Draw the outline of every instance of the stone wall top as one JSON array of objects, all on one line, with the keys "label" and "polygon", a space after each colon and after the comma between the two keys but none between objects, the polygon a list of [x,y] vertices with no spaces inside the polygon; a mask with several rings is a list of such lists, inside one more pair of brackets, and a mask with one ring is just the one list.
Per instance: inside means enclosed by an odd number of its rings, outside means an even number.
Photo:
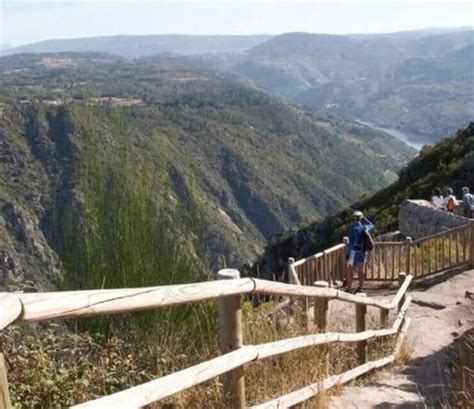
[{"label": "stone wall top", "polygon": [[446,211],[437,209],[429,202],[425,200],[405,200],[400,207],[399,216],[399,229],[402,234],[416,239],[465,225],[469,223],[469,219]]}]

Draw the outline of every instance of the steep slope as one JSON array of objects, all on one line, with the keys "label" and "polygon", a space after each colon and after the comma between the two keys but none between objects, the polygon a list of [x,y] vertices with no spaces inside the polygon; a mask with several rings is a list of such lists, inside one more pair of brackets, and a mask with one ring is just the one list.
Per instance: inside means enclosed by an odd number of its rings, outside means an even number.
[{"label": "steep slope", "polygon": [[263,274],[278,274],[284,271],[288,257],[300,258],[313,254],[341,241],[343,236],[347,234],[352,218],[353,210],[362,210],[376,225],[375,235],[397,230],[398,221],[398,207],[405,199],[414,198],[430,198],[433,188],[451,186],[460,198],[462,186],[474,186],[474,123],[470,123],[467,128],[459,130],[456,135],[448,138],[433,147],[427,146],[421,151],[419,155],[400,171],[398,181],[371,196],[366,197],[333,215],[321,221],[311,224],[296,231],[274,237],[266,248],[262,258],[255,264]]},{"label": "steep slope", "polygon": [[[339,117],[322,112],[313,114],[298,110],[231,77],[193,70],[169,60],[130,63],[96,56],[88,63],[87,55],[56,55],[29,56],[27,69],[22,64],[26,57],[18,56],[17,64],[9,56],[2,77],[0,94],[3,112],[1,127],[5,159],[2,163],[2,195],[3,211],[16,206],[31,219],[38,236],[48,234],[51,214],[65,201],[73,207],[80,195],[76,188],[76,165],[84,140],[85,111],[92,111],[97,118],[101,149],[107,154],[119,143],[114,132],[114,118],[121,118],[128,148],[138,160],[147,155],[157,156],[170,195],[179,203],[189,203],[189,211],[199,211],[206,221],[203,242],[213,266],[223,258],[233,264],[251,259],[259,247],[273,234],[308,220],[331,213],[354,200],[362,193],[384,186],[395,177],[395,172],[415,152],[395,139]],[[6,246],[9,259],[15,260],[13,251],[23,239],[6,226],[5,237],[9,240]],[[17,259],[18,268],[34,270],[35,265]],[[35,251],[24,251],[33,259]]]}]

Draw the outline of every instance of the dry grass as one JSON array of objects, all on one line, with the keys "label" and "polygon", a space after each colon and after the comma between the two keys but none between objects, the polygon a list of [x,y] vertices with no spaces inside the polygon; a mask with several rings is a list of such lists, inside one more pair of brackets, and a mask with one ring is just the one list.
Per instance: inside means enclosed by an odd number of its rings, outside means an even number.
[{"label": "dry grass", "polygon": [[405,339],[400,346],[400,348],[396,357],[396,363],[399,365],[407,365],[412,361],[415,348],[413,341],[405,338]]},{"label": "dry grass", "polygon": [[[13,335],[4,336],[4,348],[11,367],[10,382],[16,408],[37,407],[49,407],[53,401],[65,406],[103,396],[209,359],[219,354],[216,343],[203,350],[197,351],[195,356],[179,355],[180,343],[193,341],[188,339],[171,339],[140,347],[116,339],[109,341],[97,339],[85,334],[74,335],[69,333],[62,327],[56,325],[53,332],[35,332],[22,336],[17,328]],[[341,373],[357,365],[355,346],[346,344],[334,344],[327,346],[309,347],[245,365],[246,400],[248,405],[262,403],[321,380],[330,375]],[[243,303],[244,345],[259,344],[316,332],[316,328],[309,324],[309,329],[298,318],[300,314],[277,321],[267,317],[277,303],[269,302],[253,309],[249,303]],[[204,408],[224,407],[221,379],[216,378],[149,407],[152,408],[186,408],[190,406]],[[330,315],[330,330],[353,331],[354,314],[351,308],[337,319]],[[389,354],[393,351],[394,339],[379,342],[369,342],[369,359],[376,359]],[[300,407],[326,407],[330,394],[342,392],[342,387],[337,387],[329,392],[322,393]],[[373,316],[369,320],[369,326],[376,327],[378,323],[377,318]],[[71,353],[76,357],[71,365]]]},{"label": "dry grass", "polygon": [[456,408],[465,409],[472,408],[474,400],[474,329],[471,329],[464,334],[457,342],[456,347],[456,357],[453,363],[454,371],[452,379],[453,381],[451,385],[449,385],[449,402],[451,407]]}]

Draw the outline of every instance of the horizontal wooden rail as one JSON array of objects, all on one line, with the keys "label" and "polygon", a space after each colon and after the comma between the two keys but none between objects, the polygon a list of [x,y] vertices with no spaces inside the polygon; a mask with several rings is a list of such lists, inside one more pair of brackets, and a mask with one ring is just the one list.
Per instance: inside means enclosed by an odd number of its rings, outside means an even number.
[{"label": "horizontal wooden rail", "polygon": [[56,319],[75,318],[139,311],[144,310],[208,300],[231,295],[250,293],[255,289],[255,283],[253,279],[248,278],[236,280],[205,282],[176,285],[130,289],[96,290],[15,294],[20,300],[23,305],[23,312],[16,322],[23,323],[29,323]]},{"label": "horizontal wooden rail", "polygon": [[[166,286],[130,289],[72,291],[61,292],[18,294],[0,293],[2,317],[1,324],[6,326],[13,322],[26,323],[65,318],[76,318],[142,310],[175,305],[252,293],[275,295],[286,295],[292,297],[308,297],[338,300],[366,306],[372,306],[387,310],[396,308],[405,295],[412,278],[408,275],[391,303],[383,302],[368,297],[349,294],[335,289],[296,285],[249,278]],[[266,358],[309,346],[334,342],[358,342],[372,338],[396,334],[411,299],[407,297],[392,328],[379,330],[363,331],[353,334],[335,333],[310,335],[254,346],[245,346],[214,359],[161,378],[106,397],[100,398],[77,406],[78,408],[115,407],[126,401],[128,407],[139,407],[152,403],[239,367],[253,360]],[[374,364],[360,367],[370,370]],[[8,312],[10,306],[13,313]]]},{"label": "horizontal wooden rail", "polygon": [[308,257],[301,259],[298,260],[293,263],[294,267],[297,267],[304,264],[309,261],[323,257],[324,253],[322,252],[318,252],[320,253],[317,253]]},{"label": "horizontal wooden rail", "polygon": [[398,331],[411,301],[411,297],[407,297],[392,327],[391,328],[376,330],[369,330],[357,333],[333,333],[313,334],[291,338],[259,345],[256,346],[258,353],[258,359],[262,359],[278,355],[292,351],[312,346],[334,343],[352,343],[375,338],[395,335]]},{"label": "horizontal wooden rail", "polygon": [[320,252],[305,258],[300,259],[294,262],[294,266],[296,267],[301,265],[307,262],[318,258],[323,257],[324,254],[329,254],[331,253],[339,250],[345,248],[345,244],[341,243],[341,244],[336,245],[328,249],[323,252]]},{"label": "horizontal wooden rail", "polygon": [[320,382],[312,384],[268,402],[254,406],[250,409],[279,409],[291,407],[307,400],[315,396],[322,391],[327,390],[335,386],[344,384],[370,371],[387,365],[391,363],[395,360],[395,356],[391,355],[387,357],[376,361],[370,361],[364,364],[339,375],[334,375]]},{"label": "horizontal wooden rail", "polygon": [[370,371],[387,365],[395,361],[396,356],[402,343],[405,334],[410,324],[410,319],[406,319],[404,325],[401,330],[397,346],[393,355],[374,361],[370,361],[351,370],[347,371],[342,374],[332,376],[320,382],[315,383],[275,399],[252,407],[251,409],[278,409],[287,408],[303,402],[315,396],[323,390],[327,390],[335,386],[344,384]]},{"label": "horizontal wooden rail", "polygon": [[[397,307],[412,280],[412,276],[408,276],[391,303],[383,302],[371,298],[349,294],[335,289],[296,285],[249,278],[167,286],[129,289],[71,291],[61,292],[18,294],[0,293],[2,328],[14,322],[25,323],[67,318],[76,318],[136,311],[208,300],[237,295],[254,293],[295,297],[311,297],[337,300],[389,310]],[[77,406],[82,408],[105,407],[116,406],[125,401],[128,407],[139,407],[159,400],[239,367],[252,360],[266,358],[309,346],[334,342],[357,342],[371,338],[395,334],[410,301],[408,297],[398,319],[390,329],[367,331],[351,334],[335,333],[310,335],[256,346],[245,346],[233,352],[184,370],[127,390]]]},{"label": "horizontal wooden rail", "polygon": [[89,408],[140,408],[211,379],[254,360],[257,358],[257,349],[253,346],[246,346],[231,352],[205,362],[160,378],[120,392],[74,406],[72,408],[82,409]]},{"label": "horizontal wooden rail", "polygon": [[[394,300],[390,303],[367,297],[363,297],[330,288],[322,288],[307,286],[302,286],[249,278],[177,285],[131,289],[95,290],[36,293],[0,293],[0,299],[2,314],[0,330],[11,323],[29,323],[59,319],[84,317],[131,312],[208,300],[233,295],[254,293],[272,295],[283,295],[297,297],[318,297],[377,307],[386,310],[394,309],[397,305],[412,280],[412,276],[408,276]],[[11,304],[15,306],[15,314],[4,313]],[[18,300],[23,307],[19,308]],[[19,316],[12,321],[15,315]]]},{"label": "horizontal wooden rail", "polygon": [[10,293],[0,293],[0,330],[6,327],[17,320],[20,315],[21,315],[23,308],[21,300],[14,294]]},{"label": "horizontal wooden rail", "polygon": [[406,242],[402,241],[376,241],[375,244],[376,246],[385,247],[400,246],[404,246]]},{"label": "horizontal wooden rail", "polygon": [[[175,373],[111,395],[81,404],[72,407],[78,409],[116,407],[127,401],[127,408],[138,408],[165,398],[206,381],[252,361],[263,359],[306,347],[337,342],[355,342],[372,338],[393,335],[397,333],[401,322],[410,303],[411,299],[408,297],[399,316],[400,321],[396,321],[391,329],[381,330],[374,330],[351,334],[341,333],[317,334],[305,336],[253,346],[245,346],[237,350]],[[369,362],[367,371],[378,367]]]},{"label": "horizontal wooden rail", "polygon": [[407,291],[409,286],[413,280],[413,276],[409,275],[408,274],[397,292],[396,296],[394,298],[390,304],[391,304],[392,309],[397,307]]},{"label": "horizontal wooden rail", "polygon": [[448,236],[453,233],[467,229],[470,225],[469,224],[469,219],[465,219],[467,220],[466,225],[464,225],[451,229],[437,233],[427,236],[422,237],[413,241],[413,244],[418,244],[422,243],[431,239],[438,238],[445,236]]}]

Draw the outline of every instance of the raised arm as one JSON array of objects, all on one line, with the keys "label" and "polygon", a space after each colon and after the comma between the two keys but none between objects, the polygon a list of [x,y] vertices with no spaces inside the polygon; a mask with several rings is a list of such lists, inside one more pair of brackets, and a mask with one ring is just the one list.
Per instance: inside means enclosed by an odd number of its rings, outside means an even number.
[{"label": "raised arm", "polygon": [[374,225],[371,221],[366,218],[364,218],[363,224],[367,232],[371,231],[375,226]]}]

